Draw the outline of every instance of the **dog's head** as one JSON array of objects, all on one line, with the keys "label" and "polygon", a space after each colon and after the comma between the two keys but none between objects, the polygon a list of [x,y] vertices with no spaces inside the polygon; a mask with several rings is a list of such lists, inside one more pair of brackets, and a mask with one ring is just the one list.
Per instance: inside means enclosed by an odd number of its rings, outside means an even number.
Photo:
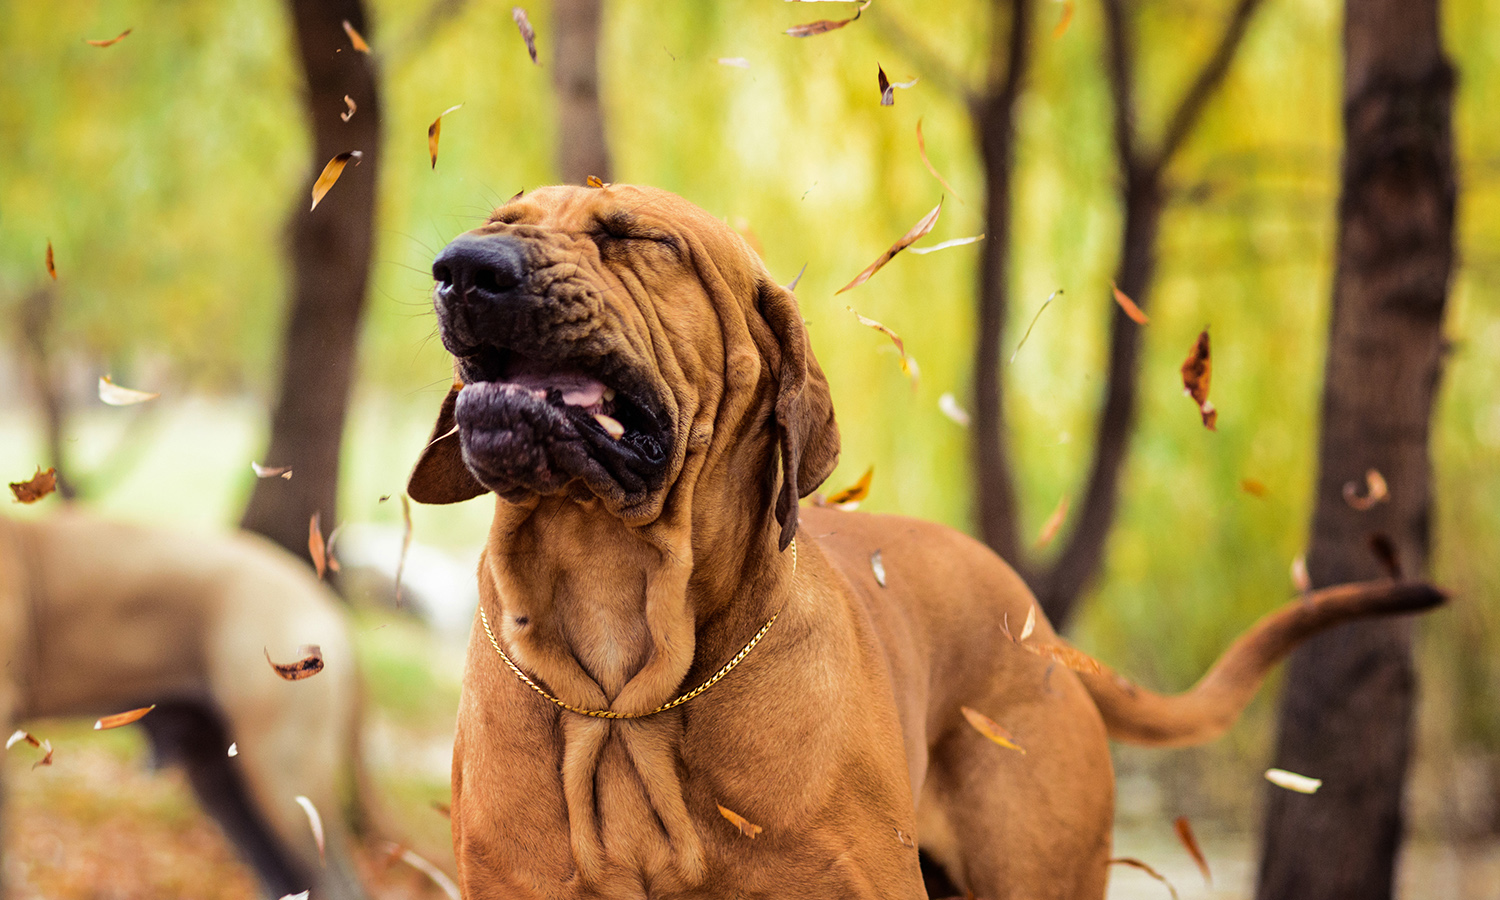
[{"label": "dog's head", "polygon": [[598,497],[610,513],[633,525],[655,521],[695,452],[726,459],[773,446],[779,451],[781,484],[775,502],[783,548],[795,532],[798,501],[826,478],[837,460],[839,441],[826,382],[811,352],[793,295],[771,281],[763,265],[738,235],[707,213],[669,192],[613,184],[603,188],[550,187],[522,195],[496,210],[485,225],[455,239],[434,261],[435,303],[443,343],[457,360],[459,382],[445,400],[436,427],[410,478],[408,494],[421,503],[452,503],[492,491],[514,502],[533,496]]}]

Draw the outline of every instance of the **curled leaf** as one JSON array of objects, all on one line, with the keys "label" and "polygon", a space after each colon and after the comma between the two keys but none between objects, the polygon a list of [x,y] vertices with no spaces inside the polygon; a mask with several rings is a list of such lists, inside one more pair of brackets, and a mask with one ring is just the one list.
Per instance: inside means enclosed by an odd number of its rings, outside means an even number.
[{"label": "curled leaf", "polygon": [[357,166],[363,155],[362,151],[355,150],[341,153],[335,156],[327,163],[313,186],[311,194],[312,200],[310,210],[314,210],[319,203],[338,180],[347,163],[352,159]]},{"label": "curled leaf", "polygon": [[305,645],[298,651],[303,657],[293,663],[279,664],[270,659],[268,650],[264,650],[267,661],[281,678],[291,681],[300,680],[313,676],[324,668],[324,662],[321,650],[318,645]]},{"label": "curled leaf", "polygon": [[873,0],[865,0],[856,10],[854,15],[850,18],[842,20],[820,20],[786,29],[785,34],[795,37],[808,37],[826,33],[834,30],[841,29],[859,18],[862,13],[870,4]]},{"label": "curled leaf", "polygon": [[1174,822],[1174,829],[1178,838],[1197,865],[1204,878],[1206,884],[1212,886],[1212,877],[1208,863],[1198,843],[1186,816],[1179,816]]},{"label": "curled leaf", "polygon": [[1111,284],[1114,299],[1124,313],[1133,321],[1143,325],[1149,323],[1149,318],[1128,295],[1123,292],[1112,279]]},{"label": "curled leaf", "polygon": [[743,835],[752,839],[762,832],[763,828],[750,822],[739,814],[721,805],[716,804],[718,809],[722,816],[736,827]]},{"label": "curled leaf", "polygon": [[316,511],[310,516],[308,545],[309,553],[319,579],[323,578],[327,569],[327,550],[320,523],[321,511]]},{"label": "curled leaf", "polygon": [[985,235],[981,234],[975,236],[951,239],[929,247],[918,248],[913,246],[909,252],[918,255],[923,255],[954,247],[972,244],[984,239]]},{"label": "curled leaf", "polygon": [[25,504],[31,504],[37,502],[55,491],[57,486],[56,468],[42,469],[38,466],[35,474],[28,481],[8,483],[14,498],[14,502]]},{"label": "curled leaf", "polygon": [[1175,888],[1166,877],[1147,864],[1135,858],[1118,857],[1108,860],[1108,865],[1123,865],[1138,869],[1162,883],[1167,889],[1174,900],[1179,896]]},{"label": "curled leaf", "polygon": [[460,103],[445,110],[430,124],[428,131],[428,143],[431,161],[431,167],[435,169],[438,152],[439,139],[443,117],[461,108],[464,104]]},{"label": "curled leaf", "polygon": [[956,192],[946,180],[935,168],[931,162],[925,149],[925,142],[921,125],[920,117],[916,126],[917,141],[920,157],[926,168],[947,192],[963,202]]},{"label": "curled leaf", "polygon": [[1002,747],[1016,751],[1024,755],[1026,751],[1017,743],[1009,732],[992,719],[973,709],[963,705],[960,710],[971,726],[982,735]]},{"label": "curled leaf", "polygon": [[119,42],[129,35],[133,29],[127,28],[115,37],[107,39],[85,39],[85,43],[91,46],[102,48],[111,46]]},{"label": "curled leaf", "polygon": [[263,466],[253,460],[250,464],[253,471],[257,478],[265,478],[280,477],[286,480],[290,480],[292,476],[292,467],[288,466]]},{"label": "curled leaf", "polygon": [[535,38],[535,32],[523,7],[513,7],[512,14],[513,19],[527,48],[531,61],[539,66]]},{"label": "curled leaf", "polygon": [[904,348],[904,342],[896,332],[878,321],[867,317],[860,314],[851,307],[845,307],[854,314],[860,323],[868,327],[873,328],[887,335],[893,342],[899,354],[902,371],[912,380],[914,390],[917,385],[919,373],[915,360],[907,354]]},{"label": "curled leaf", "polygon": [[18,730],[10,736],[4,747],[8,750],[17,743],[24,742],[43,751],[43,756],[32,764],[33,770],[39,766],[48,766],[52,765],[54,750],[49,740],[39,739],[24,730]]},{"label": "curled leaf", "polygon": [[1034,546],[1038,549],[1045,548],[1054,538],[1065,520],[1069,507],[1070,497],[1063,495],[1052,513],[1043,525]]},{"label": "curled leaf", "polygon": [[848,284],[835,293],[838,294],[860,285],[865,282],[896,255],[904,249],[930,232],[937,222],[942,206],[941,198],[939,204],[915,225],[901,238]]},{"label": "curled leaf", "polygon": [[959,403],[952,393],[944,393],[939,397],[938,404],[940,410],[951,420],[963,427],[968,427],[971,422],[971,416]]},{"label": "curled leaf", "polygon": [[1315,793],[1322,785],[1322,780],[1303,775],[1278,768],[1271,768],[1264,773],[1264,777],[1273,784],[1288,790],[1309,795]]},{"label": "curled leaf", "polygon": [[1354,482],[1345,483],[1342,489],[1343,497],[1348,505],[1358,511],[1366,511],[1389,499],[1389,490],[1386,481],[1378,470],[1371,468],[1366,471],[1366,495],[1360,498],[1358,485]]},{"label": "curled leaf", "polygon": [[45,254],[45,264],[46,270],[53,281],[57,280],[57,273],[55,263],[53,246],[49,238],[47,242]]},{"label": "curled leaf", "polygon": [[106,730],[121,727],[137,721],[156,708],[156,703],[149,706],[103,717],[97,720],[94,726],[94,730]]},{"label": "curled leaf", "polygon": [[307,796],[299,795],[293,799],[303,808],[306,815],[317,846],[321,863],[326,864],[325,835],[322,821],[319,812],[311,800]]},{"label": "curled leaf", "polygon": [[348,95],[344,95],[343,99],[347,107],[347,111],[340,114],[341,120],[347,123],[357,111],[357,106],[354,100]]},{"label": "curled leaf", "polygon": [[372,51],[370,47],[361,35],[353,26],[348,19],[342,20],[342,26],[350,40],[353,49],[359,52],[368,54]]},{"label": "curled leaf", "polygon": [[886,573],[881,552],[878,548],[871,555],[870,561],[873,574],[878,585],[883,588],[886,587]]},{"label": "curled leaf", "polygon": [[850,510],[856,508],[845,504],[856,504],[867,497],[873,476],[873,467],[871,465],[856,483],[834,494],[827,501],[828,505],[840,507]]},{"label": "curled leaf", "polygon": [[108,405],[117,406],[127,406],[147,402],[160,396],[159,392],[145,392],[121,386],[112,382],[110,376],[101,376],[98,382],[98,394],[101,401]]},{"label": "curled leaf", "polygon": [[1187,358],[1180,369],[1185,393],[1198,405],[1204,426],[1210,430],[1216,430],[1217,411],[1208,398],[1212,371],[1211,366],[1209,335],[1207,329],[1201,332]]}]

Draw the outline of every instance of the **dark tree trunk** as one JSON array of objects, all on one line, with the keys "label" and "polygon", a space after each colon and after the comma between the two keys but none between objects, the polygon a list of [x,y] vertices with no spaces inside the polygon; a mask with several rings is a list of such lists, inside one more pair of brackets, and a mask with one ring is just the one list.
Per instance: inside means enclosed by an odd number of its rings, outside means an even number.
[{"label": "dark tree trunk", "polygon": [[[1441,327],[1452,260],[1455,190],[1450,111],[1455,76],[1441,49],[1437,0],[1347,0],[1345,29],[1344,150],[1337,258],[1323,400],[1318,482],[1307,568],[1315,586],[1373,577],[1380,571],[1369,547],[1372,533],[1388,536],[1408,574],[1419,574],[1427,564],[1430,505],[1429,421],[1444,354]],[[1273,790],[1267,807],[1258,900],[1381,900],[1392,896],[1394,865],[1403,830],[1402,797],[1408,759],[1415,684],[1409,620],[1349,625],[1307,643],[1292,656],[1283,699],[1276,765],[1326,780],[1315,798]],[[1343,497],[1345,483],[1364,485],[1366,469],[1377,469],[1390,485],[1389,501],[1362,513]]]},{"label": "dark tree trunk", "polygon": [[[337,524],[336,503],[342,434],[350,393],[371,257],[380,143],[381,104],[375,68],[369,55],[353,50],[341,24],[346,20],[368,40],[371,36],[361,0],[289,0],[299,57],[307,80],[306,115],[315,142],[306,179],[287,233],[293,265],[292,298],[286,326],[280,392],[273,417],[269,447],[262,463],[293,468],[293,479],[258,479],[241,523],[306,559],[309,518],[318,511],[326,530]],[[351,163],[315,211],[308,212],[310,186],[329,159],[351,149],[364,153],[358,167]],[[341,120],[345,94],[356,100],[358,111],[347,123]]]},{"label": "dark tree trunk", "polygon": [[591,175],[608,182],[613,179],[611,161],[606,140],[600,96],[598,50],[602,11],[602,0],[554,0],[553,11],[554,49],[553,78],[558,110],[557,160],[559,176],[564,183],[581,184]]}]

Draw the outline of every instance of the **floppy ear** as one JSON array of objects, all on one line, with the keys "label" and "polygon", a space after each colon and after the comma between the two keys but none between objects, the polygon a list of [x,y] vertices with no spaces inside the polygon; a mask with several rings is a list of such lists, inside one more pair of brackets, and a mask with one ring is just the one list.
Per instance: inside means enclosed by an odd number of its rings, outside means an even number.
[{"label": "floppy ear", "polygon": [[421,453],[408,480],[407,493],[412,499],[425,504],[445,504],[464,501],[485,493],[489,490],[481,485],[463,463],[460,437],[457,431],[454,411],[461,385],[455,384],[444,400],[428,443]]},{"label": "floppy ear", "polygon": [[831,474],[838,460],[840,441],[827,382],[811,350],[795,299],[789,291],[763,278],[759,290],[760,311],[773,332],[780,350],[780,359],[774,373],[778,383],[774,414],[780,452],[782,483],[775,506],[777,520],[782,527],[778,546],[784,551],[795,535],[798,519],[798,500],[812,492]]}]

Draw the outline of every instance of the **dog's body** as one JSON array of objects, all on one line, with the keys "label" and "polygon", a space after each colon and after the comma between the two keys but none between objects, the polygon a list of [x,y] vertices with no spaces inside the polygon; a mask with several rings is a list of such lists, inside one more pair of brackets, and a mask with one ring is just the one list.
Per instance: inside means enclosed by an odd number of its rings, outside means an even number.
[{"label": "dog's body", "polygon": [[[182,765],[196,793],[273,897],[313,888],[318,896],[351,900],[363,896],[348,859],[343,819],[359,699],[353,649],[336,600],[304,567],[264,541],[248,536],[190,535],[113,522],[69,511],[30,521],[0,519],[0,639],[6,663],[0,685],[0,715],[6,723],[48,717],[95,717],[157,704],[141,721],[160,761]],[[266,651],[289,662],[303,643],[320,645],[328,667],[302,682],[284,682],[266,662]],[[294,798],[306,795],[320,812],[328,835],[328,866],[321,865],[307,817]],[[58,746],[57,766],[65,765],[67,746]]]},{"label": "dog's body", "polygon": [[[1012,570],[981,545],[948,529],[908,519],[806,509],[796,504],[832,471],[839,445],[828,394],[791,295],[771,282],[757,258],[722,223],[666,192],[617,185],[601,189],[544,188],[500,208],[489,224],[452,243],[434,263],[440,331],[461,372],[408,488],[419,502],[453,502],[493,491],[501,496],[480,570],[482,625],[471,639],[454,758],[453,825],[461,879],[468,898],[924,897],[917,844],[977,897],[1101,898],[1105,888],[1114,792],[1106,736],[1163,744],[1203,741],[1231,723],[1275,659],[1309,631],[1358,615],[1415,609],[1438,601],[1431,589],[1386,585],[1324,594],[1263,620],[1191,693],[1169,699],[1133,687],[1107,672],[1077,673],[1035,650],[1058,642],[1045,620],[1017,641],[1034,599]],[[999,748],[964,722],[964,705],[1000,722],[1028,752]]]}]

